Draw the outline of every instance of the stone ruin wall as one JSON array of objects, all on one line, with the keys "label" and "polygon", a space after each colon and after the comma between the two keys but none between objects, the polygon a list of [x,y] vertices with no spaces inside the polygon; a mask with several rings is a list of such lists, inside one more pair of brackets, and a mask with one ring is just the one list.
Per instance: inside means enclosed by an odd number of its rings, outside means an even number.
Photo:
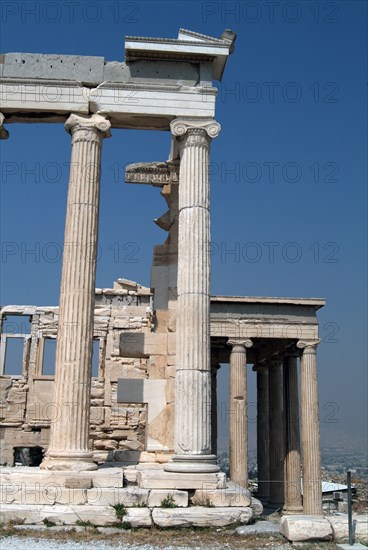
[{"label": "stone ruin wall", "polygon": [[[121,278],[112,289],[96,289],[94,327],[94,338],[99,340],[98,377],[92,378],[90,426],[91,447],[94,452],[94,459],[99,463],[114,461],[129,463],[136,463],[140,461],[168,461],[167,451],[173,448],[174,369],[167,354],[167,336],[165,327],[158,323],[152,308],[152,293],[149,289]],[[30,335],[24,335],[23,372],[19,377],[3,374],[0,379],[0,463],[14,465],[14,448],[41,447],[47,449],[51,420],[58,411],[53,402],[53,376],[42,375],[43,349],[45,338],[56,338],[58,321],[58,307],[8,306],[1,310],[2,319],[7,315],[28,316],[31,322]],[[117,399],[118,379],[141,380],[145,381],[162,380],[164,393],[158,408],[159,412],[150,425],[147,421],[148,403],[120,403]],[[121,356],[121,340],[129,349],[128,356]]]}]

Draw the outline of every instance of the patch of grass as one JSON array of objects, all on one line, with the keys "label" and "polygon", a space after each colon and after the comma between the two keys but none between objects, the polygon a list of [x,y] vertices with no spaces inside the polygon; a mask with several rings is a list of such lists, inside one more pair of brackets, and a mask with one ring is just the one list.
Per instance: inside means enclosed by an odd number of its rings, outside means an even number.
[{"label": "patch of grass", "polygon": [[17,525],[21,525],[25,523],[25,518],[16,517],[8,522],[8,526],[11,527]]},{"label": "patch of grass", "polygon": [[201,505],[205,507],[212,508],[214,508],[215,507],[213,503],[211,502],[209,498],[205,498],[207,499],[204,499]]},{"label": "patch of grass", "polygon": [[78,526],[86,528],[96,528],[96,526],[88,520],[87,521],[81,520],[77,520],[75,524]]},{"label": "patch of grass", "polygon": [[56,526],[56,523],[51,520],[47,517],[43,519],[43,524],[47,527],[52,527]]},{"label": "patch of grass", "polygon": [[131,507],[136,508],[146,508],[147,506],[147,504],[143,502],[141,503],[137,503],[133,504],[133,506]]},{"label": "patch of grass", "polygon": [[114,508],[116,517],[120,522],[122,522],[127,513],[127,510],[123,503],[118,503],[111,506]]},{"label": "patch of grass", "polygon": [[177,506],[175,503],[173,496],[170,494],[168,494],[161,502],[161,507],[164,508],[176,508]]}]

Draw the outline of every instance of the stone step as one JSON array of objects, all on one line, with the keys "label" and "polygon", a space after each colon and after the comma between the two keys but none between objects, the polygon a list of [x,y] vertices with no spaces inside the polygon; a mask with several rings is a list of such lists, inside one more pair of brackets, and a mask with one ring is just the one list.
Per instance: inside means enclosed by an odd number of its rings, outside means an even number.
[{"label": "stone step", "polygon": [[237,507],[247,507],[251,505],[252,498],[249,490],[239,486],[233,485],[233,486],[224,488],[206,489],[197,489],[191,499],[191,504],[199,506],[204,506],[209,505],[217,507],[226,507],[230,506]]},{"label": "stone step", "polygon": [[[115,526],[118,522],[115,510],[110,506],[71,505],[73,506],[56,505],[52,506],[48,505],[28,505],[6,504],[1,506],[0,511],[0,522],[7,523],[10,521],[26,524],[39,524],[47,519],[59,525],[74,525],[78,522],[80,523],[89,522],[94,525],[103,526]],[[151,514],[149,508],[129,508],[126,514],[122,520],[129,523],[134,527],[150,527],[152,524]]]},{"label": "stone step", "polygon": [[223,472],[213,473],[174,473],[156,470],[143,470],[138,473],[137,481],[139,487],[149,489],[203,489],[207,490],[224,489],[226,486],[226,477]]},{"label": "stone step", "polygon": [[32,486],[37,485],[44,487],[52,486],[73,488],[86,489],[93,487],[103,487],[108,488],[123,487],[123,470],[120,468],[101,468],[95,471],[85,472],[55,471],[42,470],[36,467],[0,467],[0,485],[20,486],[24,484]]},{"label": "stone step", "polygon": [[[103,487],[93,487],[89,489],[68,488],[55,484],[36,484],[16,483],[14,484],[4,484],[0,485],[0,504],[7,504],[52,505],[56,504],[75,505],[81,505],[86,504],[104,506],[112,506],[116,504],[122,504],[127,507],[146,505],[148,500],[149,490],[137,488],[137,486],[124,488],[120,487],[109,488]],[[188,502],[188,497],[186,492],[186,497]]]},{"label": "stone step", "polygon": [[251,508],[235,507],[225,507],[211,508],[196,506],[197,507],[168,509],[162,508],[155,508],[152,512],[152,518],[154,523],[160,527],[183,527],[187,526],[206,527],[221,527],[237,523],[247,524],[252,519],[253,515]]},{"label": "stone step", "polygon": [[165,501],[172,501],[173,506],[180,507],[188,507],[189,496],[187,491],[174,490],[154,489],[149,492],[148,502],[147,503],[148,507],[161,507],[164,500]]}]

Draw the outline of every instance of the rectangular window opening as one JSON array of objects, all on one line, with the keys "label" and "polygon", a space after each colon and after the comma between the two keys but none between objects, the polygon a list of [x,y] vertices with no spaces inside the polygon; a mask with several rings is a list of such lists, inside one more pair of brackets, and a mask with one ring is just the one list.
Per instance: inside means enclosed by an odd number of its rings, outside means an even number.
[{"label": "rectangular window opening", "polygon": [[44,342],[44,349],[42,369],[42,375],[55,376],[56,347],[56,339],[52,338],[46,338]]},{"label": "rectangular window opening", "polygon": [[2,329],[2,333],[11,335],[12,334],[26,335],[31,333],[31,322],[32,318],[28,315],[4,315],[3,320]]},{"label": "rectangular window opening", "polygon": [[23,362],[24,338],[12,338],[8,337],[6,340],[5,363],[4,370],[4,374],[12,376],[22,376],[23,372]]}]

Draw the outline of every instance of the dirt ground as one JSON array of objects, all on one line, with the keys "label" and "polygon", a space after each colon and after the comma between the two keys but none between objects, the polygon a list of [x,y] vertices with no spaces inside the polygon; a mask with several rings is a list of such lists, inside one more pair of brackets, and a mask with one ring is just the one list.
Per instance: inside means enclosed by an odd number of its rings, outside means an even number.
[{"label": "dirt ground", "polygon": [[288,548],[296,550],[335,550],[336,546],[333,542],[303,543],[290,544],[280,535],[255,535],[247,537],[236,533],[234,529],[217,528],[209,529],[192,528],[178,529],[156,529],[158,528],[123,530],[116,534],[101,533],[93,528],[86,528],[81,531],[71,530],[55,531],[51,528],[38,531],[31,529],[17,529],[10,525],[2,528],[0,532],[0,547],[2,546],[1,539],[5,542],[6,537],[13,536],[20,538],[28,538],[64,541],[89,542],[97,543],[101,541],[118,546],[122,544],[128,545],[150,545],[163,549],[169,546],[185,547],[189,549],[195,547],[200,547],[204,550],[210,549],[235,550],[260,550],[266,548],[271,550],[279,548],[283,550]]}]

